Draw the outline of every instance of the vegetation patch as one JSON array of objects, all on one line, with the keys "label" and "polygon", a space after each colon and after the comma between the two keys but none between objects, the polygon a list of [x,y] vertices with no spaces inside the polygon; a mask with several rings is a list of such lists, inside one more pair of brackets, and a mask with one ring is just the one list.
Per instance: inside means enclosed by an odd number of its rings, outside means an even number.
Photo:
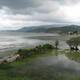
[{"label": "vegetation patch", "polygon": [[40,45],[34,48],[30,49],[19,49],[17,53],[18,54],[20,55],[20,59],[30,57],[32,57],[36,55],[41,54],[46,51],[48,50],[52,50],[54,47],[52,45],[48,44],[43,44],[45,45]]}]

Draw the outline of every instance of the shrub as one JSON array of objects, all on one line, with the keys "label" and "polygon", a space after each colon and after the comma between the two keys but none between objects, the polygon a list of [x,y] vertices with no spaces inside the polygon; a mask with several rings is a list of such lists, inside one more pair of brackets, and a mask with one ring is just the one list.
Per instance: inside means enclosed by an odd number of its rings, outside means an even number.
[{"label": "shrub", "polygon": [[53,49],[54,47],[52,45],[48,44],[43,44],[45,45],[41,45],[34,47],[36,48],[28,49],[19,49],[17,53],[22,57],[20,58],[31,57],[34,55],[39,54],[47,50]]}]

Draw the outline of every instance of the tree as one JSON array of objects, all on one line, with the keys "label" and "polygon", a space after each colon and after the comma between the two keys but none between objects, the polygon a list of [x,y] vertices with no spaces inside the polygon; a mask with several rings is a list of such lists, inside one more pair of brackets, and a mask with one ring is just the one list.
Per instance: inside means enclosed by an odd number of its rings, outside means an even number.
[{"label": "tree", "polygon": [[78,47],[80,44],[80,36],[78,37],[74,37],[68,40],[67,39],[67,44],[68,44],[71,50],[75,50],[78,51],[79,50]]},{"label": "tree", "polygon": [[55,44],[56,49],[58,49],[59,41],[57,40],[56,39]]}]

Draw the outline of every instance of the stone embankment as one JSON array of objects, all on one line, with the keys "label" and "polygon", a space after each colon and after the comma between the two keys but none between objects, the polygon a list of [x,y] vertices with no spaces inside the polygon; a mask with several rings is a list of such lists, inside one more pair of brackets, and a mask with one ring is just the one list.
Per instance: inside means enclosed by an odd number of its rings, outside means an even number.
[{"label": "stone embankment", "polygon": [[16,59],[20,57],[20,55],[18,54],[13,54],[13,55],[5,57],[1,59],[0,60],[0,64],[6,61],[7,62],[12,62],[16,60]]}]

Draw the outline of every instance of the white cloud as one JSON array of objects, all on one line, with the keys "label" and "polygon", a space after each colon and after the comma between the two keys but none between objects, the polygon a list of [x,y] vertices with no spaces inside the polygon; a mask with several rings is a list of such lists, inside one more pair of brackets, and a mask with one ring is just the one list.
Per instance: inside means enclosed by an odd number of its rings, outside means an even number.
[{"label": "white cloud", "polygon": [[[29,26],[34,26],[41,25],[52,24],[57,23],[55,24],[59,23],[63,24],[64,23],[73,23],[77,24],[80,23],[80,10],[79,12],[80,5],[80,1],[78,0],[77,1],[75,0],[74,1],[70,0],[59,0],[61,1],[55,0],[47,0],[41,1],[43,0],[38,0],[38,3],[42,4],[36,7],[26,7],[22,9],[22,8],[18,10],[19,9],[13,9],[9,6],[10,7],[6,6],[2,6],[2,8],[0,10],[0,29],[16,29],[26,26],[26,27]],[[33,0],[35,1],[37,0]]]},{"label": "white cloud", "polygon": [[[27,26],[37,26],[37,25],[53,24],[49,22],[39,21],[36,19],[33,20],[33,15],[16,14],[16,15],[15,14],[8,14],[8,11],[10,11],[7,7],[5,7],[6,9],[3,8],[0,10],[0,29],[17,29],[25,26],[27,27]],[[7,10],[6,10],[7,9]]]}]

